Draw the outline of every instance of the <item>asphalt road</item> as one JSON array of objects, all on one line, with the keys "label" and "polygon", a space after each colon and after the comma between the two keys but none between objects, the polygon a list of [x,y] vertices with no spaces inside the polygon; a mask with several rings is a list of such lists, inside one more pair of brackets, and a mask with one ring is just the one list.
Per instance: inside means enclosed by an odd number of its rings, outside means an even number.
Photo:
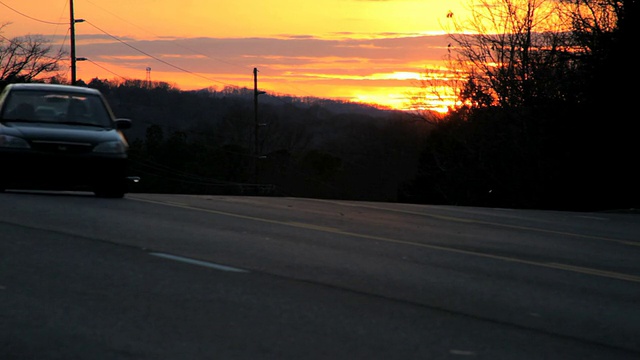
[{"label": "asphalt road", "polygon": [[0,192],[0,359],[494,359],[640,359],[640,214],[582,213],[436,206],[289,198],[129,194],[123,199],[103,199],[80,193]]}]

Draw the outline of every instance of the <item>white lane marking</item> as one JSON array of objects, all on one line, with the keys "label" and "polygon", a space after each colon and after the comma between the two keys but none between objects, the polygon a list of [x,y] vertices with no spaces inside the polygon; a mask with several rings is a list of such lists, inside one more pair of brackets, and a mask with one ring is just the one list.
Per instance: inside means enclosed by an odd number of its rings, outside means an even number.
[{"label": "white lane marking", "polygon": [[581,215],[583,216],[577,216],[575,217],[581,218],[593,220],[598,220],[605,221],[609,220],[607,218],[592,216],[587,216]]},{"label": "white lane marking", "polygon": [[450,353],[450,354],[458,356],[475,356],[476,354],[475,352],[471,351],[463,350],[459,350],[453,349],[449,351]]},{"label": "white lane marking", "polygon": [[[327,228],[319,228],[315,225],[302,223],[294,223],[251,216],[195,207],[188,205],[181,205],[171,204],[166,202],[140,198],[134,198],[134,200],[145,202],[178,207],[198,211],[251,220],[273,224],[277,224],[301,228],[305,228],[337,234],[367,239],[431,249],[474,256],[519,263],[580,273],[594,275],[635,282],[640,282],[640,276],[631,275],[570,266],[561,264],[545,263],[478,252],[447,247],[443,246],[426,244],[388,238],[378,236],[355,233]],[[640,247],[640,243],[622,241],[611,239],[551,231],[538,230],[538,231],[611,241],[627,243]],[[460,222],[492,224],[478,221],[461,219]],[[515,228],[536,230],[537,229],[523,227],[507,226]],[[433,217],[447,218],[455,221],[454,218],[435,216]]]},{"label": "white lane marking", "polygon": [[235,272],[245,272],[243,273],[250,272],[243,269],[231,267],[204,261],[183,257],[173,255],[164,253],[159,253],[153,252],[149,254],[151,255],[169,259],[186,263],[193,264],[206,267],[224,271]]}]

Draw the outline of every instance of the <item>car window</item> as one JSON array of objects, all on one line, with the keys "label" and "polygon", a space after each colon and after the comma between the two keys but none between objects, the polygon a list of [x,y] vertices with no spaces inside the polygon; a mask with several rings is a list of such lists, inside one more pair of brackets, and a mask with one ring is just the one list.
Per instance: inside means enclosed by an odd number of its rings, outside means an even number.
[{"label": "car window", "polygon": [[35,120],[35,111],[33,105],[26,102],[22,102],[17,104],[9,110],[5,118],[15,120]]},{"label": "car window", "polygon": [[56,123],[67,124],[82,124],[109,127],[113,126],[111,119],[101,97],[91,94],[59,93],[53,93],[49,91],[16,91],[10,93],[6,100],[3,120],[13,120]]}]

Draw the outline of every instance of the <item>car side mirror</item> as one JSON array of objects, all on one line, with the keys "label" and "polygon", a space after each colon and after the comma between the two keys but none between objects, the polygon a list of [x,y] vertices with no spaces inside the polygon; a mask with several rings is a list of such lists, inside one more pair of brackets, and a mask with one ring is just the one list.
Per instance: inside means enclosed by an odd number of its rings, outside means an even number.
[{"label": "car side mirror", "polygon": [[132,127],[132,122],[130,119],[122,118],[117,118],[119,119],[115,119],[116,129],[120,130],[124,130],[128,129]]}]

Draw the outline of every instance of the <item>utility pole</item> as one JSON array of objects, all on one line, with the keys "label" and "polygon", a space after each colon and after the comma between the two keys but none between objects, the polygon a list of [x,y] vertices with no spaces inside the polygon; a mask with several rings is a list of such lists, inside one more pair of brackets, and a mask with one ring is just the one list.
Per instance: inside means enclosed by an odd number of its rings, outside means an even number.
[{"label": "utility pole", "polygon": [[76,84],[76,62],[79,60],[87,60],[84,58],[80,59],[76,58],[75,33],[75,23],[85,22],[81,19],[76,20],[74,14],[74,9],[73,0],[69,0],[70,14],[70,54],[71,60],[71,84],[74,85]]},{"label": "utility pole", "polygon": [[254,75],[254,116],[255,120],[254,135],[254,183],[258,184],[259,175],[258,177],[259,161],[260,156],[259,151],[259,130],[260,124],[258,120],[258,96],[266,93],[266,92],[258,90],[258,84],[257,75],[258,71],[255,67],[253,71]]},{"label": "utility pole", "polygon": [[71,84],[74,85],[76,84],[76,63],[75,40],[75,24],[74,11],[73,0],[70,0],[69,4],[70,8],[70,43],[71,51],[70,49],[71,63]]}]

